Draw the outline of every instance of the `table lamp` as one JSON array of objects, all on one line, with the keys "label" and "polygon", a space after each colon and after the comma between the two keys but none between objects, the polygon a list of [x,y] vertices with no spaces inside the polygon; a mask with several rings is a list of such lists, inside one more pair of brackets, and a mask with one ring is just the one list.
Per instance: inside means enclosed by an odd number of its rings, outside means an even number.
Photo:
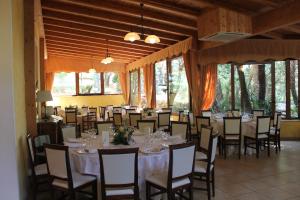
[{"label": "table lamp", "polygon": [[52,101],[53,100],[52,95],[50,91],[45,91],[41,90],[37,92],[36,101],[37,102],[41,102],[42,104],[41,103],[42,108],[40,109],[44,110],[44,116],[43,114],[42,119],[47,119],[46,111],[46,107],[45,103],[48,101]]}]

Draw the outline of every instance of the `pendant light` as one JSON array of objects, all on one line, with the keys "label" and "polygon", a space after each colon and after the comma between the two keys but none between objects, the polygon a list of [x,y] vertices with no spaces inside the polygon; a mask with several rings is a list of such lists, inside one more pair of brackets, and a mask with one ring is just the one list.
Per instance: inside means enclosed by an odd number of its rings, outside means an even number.
[{"label": "pendant light", "polygon": [[93,57],[91,57],[91,60],[92,68],[90,68],[88,72],[91,73],[96,73],[96,69],[94,68],[93,61]]},{"label": "pendant light", "polygon": [[102,59],[101,63],[104,64],[109,64],[113,62],[114,60],[110,55],[108,52],[108,39],[107,42],[107,46],[106,55],[104,59]]},{"label": "pendant light", "polygon": [[145,43],[153,44],[161,42],[160,41],[160,40],[158,36],[154,35],[148,35],[145,40]]},{"label": "pendant light", "polygon": [[126,41],[134,42],[136,40],[140,40],[140,37],[138,33],[136,32],[132,32],[132,31],[128,33],[127,33],[124,38],[125,42]]}]

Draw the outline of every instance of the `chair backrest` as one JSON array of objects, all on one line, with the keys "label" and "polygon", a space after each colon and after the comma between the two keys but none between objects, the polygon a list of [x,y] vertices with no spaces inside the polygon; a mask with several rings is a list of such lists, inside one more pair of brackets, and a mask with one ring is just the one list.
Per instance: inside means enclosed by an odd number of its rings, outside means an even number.
[{"label": "chair backrest", "polygon": [[35,162],[35,155],[34,146],[34,142],[32,137],[31,134],[28,134],[26,138],[27,145],[28,149],[30,162],[32,165],[33,166]]},{"label": "chair backrest", "polygon": [[211,117],[212,115],[212,114],[211,110],[202,110],[201,113],[203,117]]},{"label": "chair backrest", "polygon": [[129,113],[129,122],[130,126],[132,126],[137,127],[137,121],[142,119],[142,114],[140,113]]},{"label": "chair backrest", "polygon": [[153,133],[155,130],[155,125],[156,121],[154,120],[138,120],[137,123],[137,128],[142,131],[147,132],[148,132],[149,128],[151,133]]},{"label": "chair backrest", "polygon": [[207,153],[209,149],[209,144],[210,138],[212,134],[212,129],[213,131],[212,127],[207,126],[203,125],[201,127],[201,132],[200,139],[199,143],[200,151]]},{"label": "chair backrest", "polygon": [[76,126],[64,126],[63,128],[62,126],[62,131],[63,141],[67,141],[68,138],[76,138]]},{"label": "chair backrest", "polygon": [[97,107],[89,107],[89,113],[96,113],[97,115]]},{"label": "chair backrest", "polygon": [[252,110],[252,113],[255,120],[258,116],[264,116],[264,110],[258,109],[254,110],[256,109]]},{"label": "chair backrest", "polygon": [[66,107],[65,112],[65,118],[66,122],[65,122],[66,124],[70,123],[73,124],[77,124],[77,109],[67,109]]},{"label": "chair backrest", "polygon": [[165,126],[170,126],[170,119],[171,113],[169,112],[162,112],[158,113],[158,127]]},{"label": "chair backrest", "polygon": [[122,124],[122,113],[113,113],[113,122],[115,126],[121,126]]},{"label": "chair backrest", "polygon": [[137,112],[136,109],[132,108],[128,108],[127,110],[126,108],[126,114],[132,113],[136,113]]},{"label": "chair backrest", "polygon": [[273,126],[276,126],[277,125],[277,121],[278,115],[281,115],[281,112],[275,112],[274,115],[273,122]]},{"label": "chair backrest", "polygon": [[81,110],[81,114],[85,115],[86,114],[87,114],[89,110],[87,106],[82,106]]},{"label": "chair backrest", "polygon": [[100,135],[101,135],[103,131],[107,131],[111,132],[112,131],[113,123],[113,122],[108,121],[104,121],[102,122],[96,122],[95,125],[95,129],[97,129],[97,133]]},{"label": "chair backrest", "polygon": [[195,149],[195,145],[191,143],[182,143],[184,144],[170,145],[169,150],[170,151],[169,156],[170,154],[169,162],[168,183],[168,187],[170,187],[171,186],[173,181],[176,180],[186,178],[188,177],[191,178],[194,168]]},{"label": "chair backrest", "polygon": [[46,106],[46,111],[45,112],[46,116],[48,116],[55,115],[55,111],[53,106]]},{"label": "chair backrest", "polygon": [[280,128],[282,119],[282,115],[280,114],[278,114],[277,117],[277,125],[276,129],[280,131]]},{"label": "chair backrest", "polygon": [[47,162],[47,166],[49,175],[53,178],[60,179],[66,181],[68,181],[69,185],[69,189],[70,187],[73,188],[71,170],[70,165],[68,148],[67,146],[48,144],[44,144],[45,149]]},{"label": "chair backrest", "polygon": [[210,168],[210,165],[214,163],[216,155],[218,140],[219,136],[217,134],[213,135],[215,134],[211,134],[210,137],[209,147],[208,154],[209,165],[207,170],[211,169]]},{"label": "chair backrest", "polygon": [[270,130],[270,126],[271,118],[268,116],[258,116],[257,119],[257,126],[256,131],[257,135],[255,136],[258,136],[260,134],[269,134]]},{"label": "chair backrest", "polygon": [[131,148],[129,149],[100,149],[98,150],[100,162],[100,167],[101,187],[102,193],[106,187],[113,187],[115,186],[122,187],[138,186],[138,148]]},{"label": "chair backrest", "polygon": [[201,129],[202,125],[209,126],[210,126],[210,117],[196,116],[196,124],[197,132],[200,133],[201,131]]},{"label": "chair backrest", "polygon": [[241,117],[225,117],[223,118],[224,122],[224,128],[223,132],[224,130],[224,135],[241,135]]},{"label": "chair backrest", "polygon": [[105,115],[106,107],[100,106],[99,107],[99,114],[100,118],[103,118],[101,119],[105,120]]},{"label": "chair backrest", "polygon": [[113,113],[122,113],[122,108],[120,107],[113,107]]},{"label": "chair backrest", "polygon": [[170,132],[172,136],[179,136],[183,139],[187,139],[188,137],[188,123],[186,122],[180,122],[175,121],[171,122],[171,132]]}]

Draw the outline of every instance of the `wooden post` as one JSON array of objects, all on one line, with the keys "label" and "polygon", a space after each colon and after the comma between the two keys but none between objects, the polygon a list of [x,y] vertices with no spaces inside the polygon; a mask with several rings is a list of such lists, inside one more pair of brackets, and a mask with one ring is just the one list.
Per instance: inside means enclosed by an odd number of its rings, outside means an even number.
[{"label": "wooden post", "polygon": [[25,95],[26,109],[25,107],[26,114],[26,118],[27,132],[37,136],[36,112],[35,91],[36,87],[35,72],[35,47],[34,40],[35,36],[34,31],[34,0],[29,0],[24,2],[24,25],[25,23],[24,30],[24,62],[25,84]]},{"label": "wooden post", "polygon": [[169,83],[169,79],[171,71],[171,60],[170,58],[166,58],[167,72],[167,107],[173,106],[174,105],[170,105],[170,98],[169,100],[170,96],[170,92],[169,89],[170,91]]},{"label": "wooden post", "polygon": [[105,91],[104,84],[104,72],[101,72],[100,75],[100,80],[101,92],[100,93],[104,95],[105,93],[104,89]]},{"label": "wooden post", "polygon": [[39,53],[40,59],[40,88],[41,90],[45,90],[45,67],[44,62],[45,64],[44,60],[45,40],[44,38],[40,38],[39,43],[40,55]]},{"label": "wooden post", "polygon": [[233,64],[231,64],[231,109],[234,110],[235,108],[235,89],[234,74],[234,69],[235,65]]},{"label": "wooden post", "polygon": [[138,74],[138,104],[141,105],[141,81],[140,72],[141,72],[140,68],[137,70]]},{"label": "wooden post", "polygon": [[286,70],[286,117],[287,119],[291,118],[291,101],[290,103],[291,98],[290,83],[290,60],[288,60],[285,62]]},{"label": "wooden post", "polygon": [[271,64],[271,108],[272,116],[274,116],[276,109],[276,104],[275,91],[276,93],[275,86],[275,61],[272,61]]},{"label": "wooden post", "polygon": [[75,73],[76,87],[76,95],[79,95],[79,73]]}]

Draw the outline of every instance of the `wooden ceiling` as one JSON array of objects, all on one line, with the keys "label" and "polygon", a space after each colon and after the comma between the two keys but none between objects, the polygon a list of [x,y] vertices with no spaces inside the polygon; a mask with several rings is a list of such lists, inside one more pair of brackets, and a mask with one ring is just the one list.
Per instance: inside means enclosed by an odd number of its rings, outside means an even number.
[{"label": "wooden ceiling", "polygon": [[[109,52],[116,61],[124,63],[128,63],[150,54],[185,39],[190,36],[197,37],[197,17],[203,12],[210,8],[220,7],[246,14],[253,17],[261,16],[274,10],[280,10],[281,7],[290,4],[294,3],[298,0],[143,0],[144,6],[144,25],[145,35],[154,34],[160,37],[161,41],[159,44],[147,44],[142,41],[128,42],[123,39],[126,33],[132,30],[137,32],[141,32],[141,12],[139,0],[45,0],[41,0],[43,20],[44,26],[47,50],[48,54],[88,58],[104,58],[107,46],[109,47]],[[288,23],[275,29],[270,28],[250,38],[284,39],[300,39],[300,21],[295,21]]]}]

